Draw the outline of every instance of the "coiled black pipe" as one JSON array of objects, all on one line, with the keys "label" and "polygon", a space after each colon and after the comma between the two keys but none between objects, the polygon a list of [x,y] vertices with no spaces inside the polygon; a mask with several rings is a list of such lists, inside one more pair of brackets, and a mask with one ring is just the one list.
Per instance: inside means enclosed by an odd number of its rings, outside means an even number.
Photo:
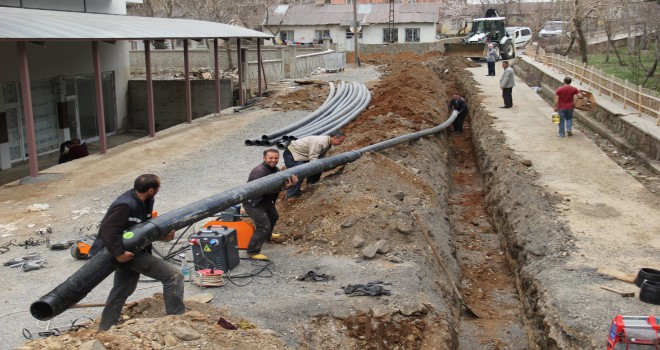
[{"label": "coiled black pipe", "polygon": [[349,105],[345,107],[342,111],[338,112],[338,117],[326,123],[319,125],[315,128],[310,130],[296,131],[295,135],[290,135],[288,140],[293,140],[311,135],[323,135],[335,130],[339,129],[354,119],[367,107],[371,100],[371,96],[369,90],[362,84],[358,89],[358,91],[354,101]]},{"label": "coiled black pipe", "polygon": [[339,88],[335,89],[334,83],[330,82],[330,91],[324,103],[317,109],[302,119],[267,135],[262,135],[260,139],[249,140],[245,140],[245,145],[258,145],[262,143],[257,141],[268,141],[281,136],[285,133],[295,129],[317,118],[321,117],[326,110],[331,107],[335,100],[341,93],[344,83],[340,82]]},{"label": "coiled black pipe", "polygon": [[355,83],[351,83],[349,89],[349,93],[344,100],[334,108],[332,114],[327,117],[322,119],[318,119],[313,122],[308,124],[301,128],[294,130],[289,134],[283,136],[283,140],[289,140],[299,138],[303,135],[313,134],[313,130],[319,129],[327,125],[335,124],[336,122],[344,117],[345,113],[359,103],[359,98],[362,91],[361,87],[365,85],[359,85]]},{"label": "coiled black pipe", "polygon": [[[377,152],[407,142],[438,133],[446,128],[456,119],[458,112],[454,111],[448,120],[436,127],[401,136],[356,150],[317,160],[267,176],[190,204],[135,226],[122,237],[125,249],[133,252],[163,238],[172,230],[178,230],[242,202],[280,189],[288,177],[295,174],[303,178],[355,161],[368,152]],[[73,305],[81,300],[94,288],[112,273],[119,265],[115,258],[104,248],[64,282],[32,304],[30,308],[31,315],[40,320],[48,320],[60,314]]]}]

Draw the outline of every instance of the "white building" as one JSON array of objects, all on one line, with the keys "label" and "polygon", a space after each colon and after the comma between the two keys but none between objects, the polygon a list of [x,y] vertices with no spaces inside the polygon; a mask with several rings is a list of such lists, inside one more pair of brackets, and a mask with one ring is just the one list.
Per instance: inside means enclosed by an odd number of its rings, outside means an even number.
[{"label": "white building", "polygon": [[[278,43],[297,43],[304,44],[321,41],[325,38],[331,38],[333,43],[337,44],[338,51],[354,51],[354,42],[352,30],[354,15],[352,5],[279,5],[267,17],[262,24],[263,32],[277,34],[275,39]],[[389,4],[357,4],[357,16],[360,33],[359,40],[360,44],[381,44],[393,42],[403,43],[410,42],[431,42],[436,41],[436,32],[440,3],[424,3],[422,4],[395,4],[391,13]],[[390,30],[390,15],[393,15],[393,29]]]}]

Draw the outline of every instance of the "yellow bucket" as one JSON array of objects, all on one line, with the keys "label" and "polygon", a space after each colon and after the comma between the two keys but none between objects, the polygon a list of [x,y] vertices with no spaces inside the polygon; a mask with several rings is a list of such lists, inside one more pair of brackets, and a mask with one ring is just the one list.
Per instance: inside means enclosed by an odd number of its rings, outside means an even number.
[{"label": "yellow bucket", "polygon": [[553,123],[558,124],[560,123],[560,115],[557,113],[556,113],[552,115],[552,119]]}]

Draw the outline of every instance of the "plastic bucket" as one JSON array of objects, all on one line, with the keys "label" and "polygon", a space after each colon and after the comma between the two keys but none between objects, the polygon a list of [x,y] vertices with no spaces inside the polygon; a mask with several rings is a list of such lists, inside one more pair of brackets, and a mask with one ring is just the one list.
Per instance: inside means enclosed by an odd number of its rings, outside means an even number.
[{"label": "plastic bucket", "polygon": [[552,122],[556,124],[559,124],[560,122],[560,115],[557,113],[556,113],[552,115]]}]

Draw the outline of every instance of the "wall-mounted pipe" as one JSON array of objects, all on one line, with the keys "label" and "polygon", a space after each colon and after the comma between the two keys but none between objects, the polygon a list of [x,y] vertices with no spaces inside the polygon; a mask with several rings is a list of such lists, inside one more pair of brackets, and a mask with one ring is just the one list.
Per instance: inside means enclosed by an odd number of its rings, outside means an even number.
[{"label": "wall-mounted pipe", "polygon": [[[153,242],[163,238],[172,230],[179,230],[242,202],[280,189],[287,178],[294,174],[300,177],[307,177],[355,161],[368,152],[377,152],[407,142],[438,133],[446,128],[456,119],[458,112],[454,111],[448,120],[436,127],[401,136],[356,150],[324,158],[276,173],[247,183],[237,188],[230,189],[159,216],[151,220],[132,227],[131,234],[124,234],[124,248],[130,251],[141,249]],[[64,282],[32,304],[30,308],[31,315],[40,320],[50,320],[81,300],[94,288],[112,273],[120,264],[104,248]]]}]

